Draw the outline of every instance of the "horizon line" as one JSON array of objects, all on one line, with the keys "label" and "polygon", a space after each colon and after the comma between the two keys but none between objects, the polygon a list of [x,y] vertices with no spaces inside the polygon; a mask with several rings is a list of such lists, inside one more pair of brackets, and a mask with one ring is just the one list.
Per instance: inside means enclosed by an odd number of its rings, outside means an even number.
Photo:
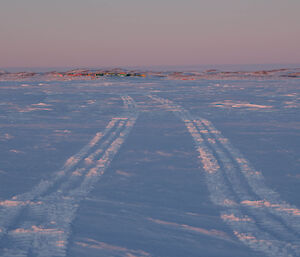
[{"label": "horizon line", "polygon": [[[180,68],[184,69],[189,68],[211,68],[215,67],[222,68],[238,68],[240,65],[240,68],[244,68],[249,67],[251,70],[255,68],[255,66],[262,68],[264,67],[272,69],[275,68],[300,68],[300,63],[245,63],[240,64],[193,64],[177,65],[173,64],[169,65],[165,64],[159,65],[106,65],[108,66],[102,65],[98,65],[100,66],[94,65],[83,65],[81,66],[77,65],[71,66],[66,65],[64,66],[14,66],[0,67],[0,70],[11,72],[9,70],[16,72],[26,71],[30,71],[34,72],[34,69],[36,72],[51,71],[56,71],[56,69],[62,69],[66,70],[73,69],[111,69],[115,68],[126,69],[130,68],[132,69],[151,68],[155,69],[156,68],[164,69],[175,68]],[[290,67],[283,67],[288,66]]]}]

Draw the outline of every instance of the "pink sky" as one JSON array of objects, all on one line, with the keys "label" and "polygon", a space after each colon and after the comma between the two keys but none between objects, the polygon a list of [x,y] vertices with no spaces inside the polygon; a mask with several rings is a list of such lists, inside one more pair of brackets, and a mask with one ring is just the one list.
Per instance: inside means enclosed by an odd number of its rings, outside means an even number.
[{"label": "pink sky", "polygon": [[2,0],[0,12],[0,31],[1,35],[0,60],[0,67],[106,66],[171,65],[184,65],[276,63],[300,63],[300,0],[276,0],[159,0],[145,1],[137,0],[105,0],[101,1],[95,0],[60,0],[47,1],[33,0],[22,1],[8,0]]}]

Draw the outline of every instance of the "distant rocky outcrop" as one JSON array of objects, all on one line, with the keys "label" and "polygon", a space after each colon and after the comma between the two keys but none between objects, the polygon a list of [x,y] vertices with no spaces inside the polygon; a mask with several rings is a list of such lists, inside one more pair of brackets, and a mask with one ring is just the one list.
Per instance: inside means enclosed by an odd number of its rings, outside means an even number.
[{"label": "distant rocky outcrop", "polygon": [[164,77],[168,79],[183,80],[216,79],[220,79],[224,80],[229,79],[261,79],[300,78],[300,68],[296,69],[285,69],[287,68],[268,70],[246,71],[223,71],[215,69],[211,69],[204,71],[193,71],[189,72],[177,71],[169,72],[161,71],[163,72],[156,71],[154,72],[150,71],[128,70],[120,68],[114,68],[112,69],[96,69],[92,70],[88,69],[74,69],[62,72],[56,71],[52,71],[39,73],[31,72],[17,72],[13,73],[0,70],[1,81],[10,80],[33,80],[37,79],[56,80],[85,80],[105,78],[122,77],[126,78],[129,77]]}]

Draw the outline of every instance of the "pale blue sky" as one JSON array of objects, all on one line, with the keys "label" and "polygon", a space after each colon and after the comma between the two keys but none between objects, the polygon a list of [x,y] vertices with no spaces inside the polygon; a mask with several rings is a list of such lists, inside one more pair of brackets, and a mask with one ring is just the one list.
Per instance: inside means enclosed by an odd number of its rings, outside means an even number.
[{"label": "pale blue sky", "polygon": [[0,7],[0,67],[27,66],[70,66],[137,65],[175,65],[261,63],[300,63],[300,0],[194,0],[108,0],[50,0],[1,0]]}]

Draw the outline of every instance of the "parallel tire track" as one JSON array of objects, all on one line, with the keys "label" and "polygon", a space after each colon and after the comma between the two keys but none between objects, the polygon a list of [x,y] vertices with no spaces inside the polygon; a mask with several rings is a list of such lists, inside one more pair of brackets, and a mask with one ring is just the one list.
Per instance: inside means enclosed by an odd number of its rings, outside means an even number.
[{"label": "parallel tire track", "polygon": [[199,158],[202,163],[211,200],[214,204],[224,207],[220,217],[231,227],[236,237],[251,248],[265,253],[266,255],[274,257],[281,256],[300,256],[300,251],[299,229],[300,223],[300,210],[282,201],[277,193],[268,188],[264,183],[262,174],[256,171],[242,155],[230,143],[228,139],[224,138],[218,130],[207,120],[200,118],[195,118],[190,115],[188,111],[168,100],[156,96],[150,95],[149,97],[158,102],[165,108],[171,111],[183,121],[194,140],[196,149],[199,153]]},{"label": "parallel tire track", "polygon": [[[206,129],[206,128],[200,120],[194,120],[194,122],[197,126],[199,132],[203,131],[202,132],[205,139],[213,150],[215,158],[222,164],[222,169],[230,184],[234,192],[236,192],[236,202],[242,203],[245,202],[256,202],[261,199],[252,189],[248,184],[247,181],[240,172],[239,170],[232,160],[234,160],[230,153],[225,151],[220,147],[218,139],[213,135],[217,133],[219,135],[221,134],[217,131],[212,129],[213,133]],[[263,210],[260,208],[256,208],[254,209],[244,204],[241,208],[246,209],[249,216],[266,231],[267,231],[271,234],[278,239],[289,242],[295,240],[295,235],[299,235],[292,227],[288,227],[287,225],[281,218],[267,210]],[[272,232],[275,228],[276,233]],[[222,138],[221,141],[225,141]]]},{"label": "parallel tire track", "polygon": [[[259,202],[255,202],[249,205],[254,207],[261,206],[266,208],[273,214],[277,216],[283,220],[288,226],[297,230],[299,236],[300,234],[300,210],[293,206],[285,202],[280,198],[279,194],[274,191],[266,186],[264,182],[264,179],[261,173],[255,170],[252,166],[243,156],[239,151],[232,146],[228,139],[224,138],[220,132],[216,133],[213,133],[213,135],[220,143],[232,156],[241,173],[242,173],[247,180],[250,187],[260,198],[265,200]],[[217,131],[210,121],[202,119],[203,126],[206,126],[209,131]]]},{"label": "parallel tire track", "polygon": [[[209,121],[203,119],[194,121],[197,125],[199,130],[207,131],[208,138],[207,140],[215,150],[217,154],[225,165],[225,171],[227,176],[230,177],[230,181],[234,181],[232,185],[239,194],[241,197],[240,202],[243,204],[244,208],[248,208],[249,212],[257,213],[260,215],[265,215],[269,214],[268,217],[271,215],[274,226],[277,219],[277,224],[273,229],[277,230],[277,233],[280,233],[284,240],[288,241],[294,240],[295,234],[299,240],[300,236],[300,229],[299,225],[300,219],[300,212],[297,214],[298,209],[282,201],[278,195],[264,184],[262,173],[256,171],[242,155],[235,149],[233,147],[228,140],[222,136],[221,132],[215,129]],[[240,164],[241,160],[243,163],[242,167]],[[238,179],[242,176],[242,180]],[[247,190],[248,187],[251,190]],[[265,199],[262,202],[261,199]]]},{"label": "parallel tire track", "polygon": [[45,257],[52,256],[66,256],[67,244],[70,233],[70,227],[79,206],[80,201],[88,195],[108,167],[128,135],[134,124],[138,116],[137,108],[131,97],[127,96],[122,96],[126,110],[123,117],[114,118],[109,123],[103,133],[99,132],[93,139],[76,154],[68,159],[60,171],[55,174],[51,179],[41,182],[29,192],[15,197],[14,198],[3,202],[0,210],[0,242],[7,247],[0,252],[1,256],[41,256]]}]

